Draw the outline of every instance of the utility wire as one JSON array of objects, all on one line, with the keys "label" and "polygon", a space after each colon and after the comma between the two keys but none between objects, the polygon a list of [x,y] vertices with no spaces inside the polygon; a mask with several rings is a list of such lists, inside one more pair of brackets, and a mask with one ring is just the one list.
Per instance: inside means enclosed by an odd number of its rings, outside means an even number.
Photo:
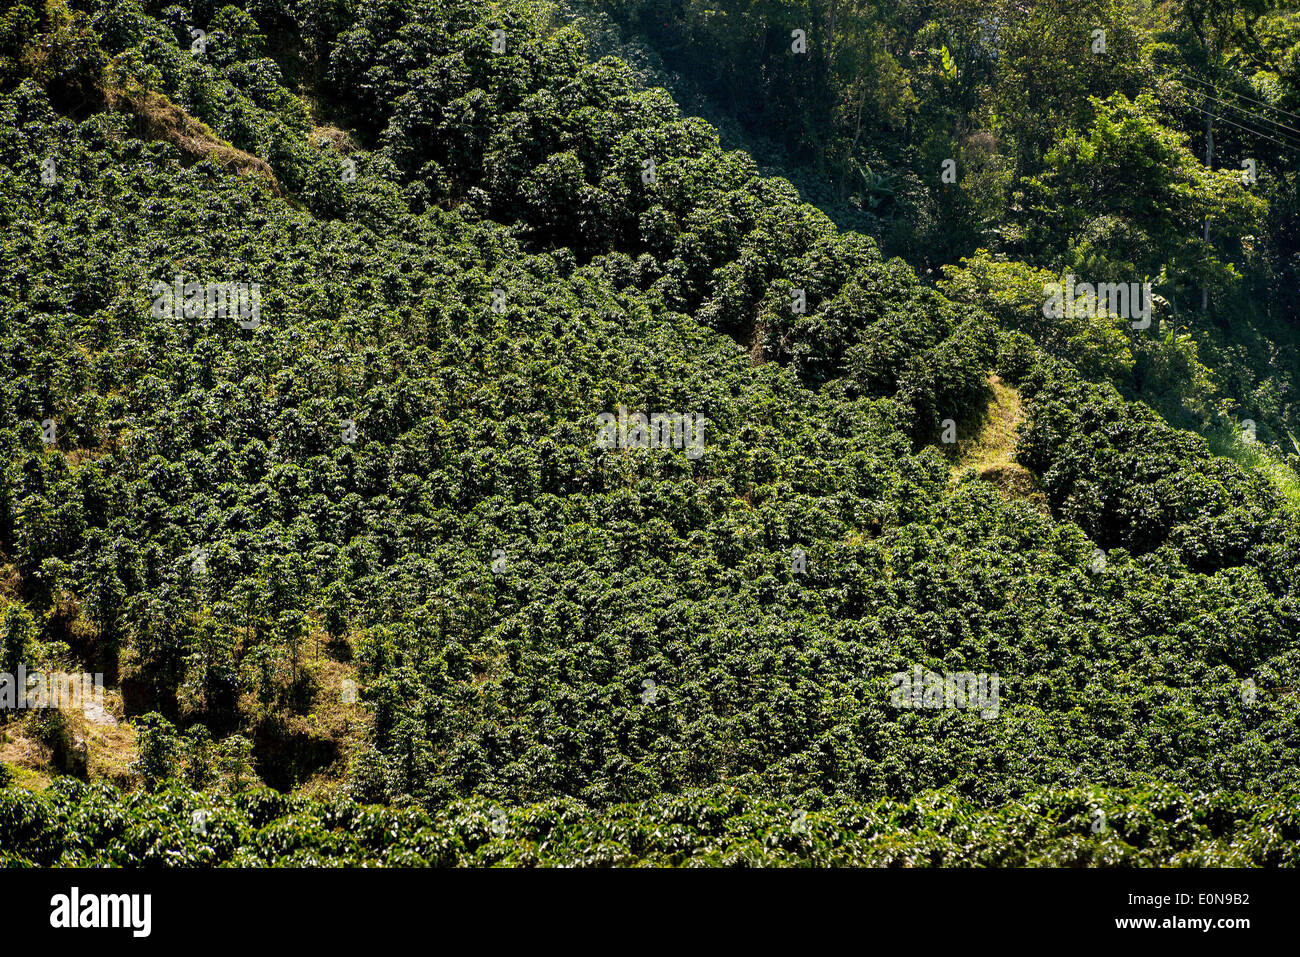
[{"label": "utility wire", "polygon": [[1293,152],[1300,153],[1300,147],[1290,141],[1283,141],[1267,134],[1238,124],[1224,117],[1188,103],[1188,107],[1214,119],[1228,124],[1248,133],[1271,141]]},{"label": "utility wire", "polygon": [[[1286,115],[1300,121],[1300,115],[1291,112],[1226,88],[1223,90],[1231,95],[1248,101],[1263,107]],[[1194,77],[1174,69],[1173,74],[1195,83],[1217,89],[1213,83]]]},{"label": "utility wire", "polygon": [[[1289,134],[1293,133],[1300,138],[1300,130],[1287,126],[1261,114],[1257,114],[1234,103],[1223,101],[1206,93],[1190,90],[1185,87],[1183,89],[1191,95],[1200,97],[1212,101],[1221,106],[1234,110],[1256,122],[1268,123],[1278,128],[1275,132],[1289,138]],[[1296,140],[1299,145],[1300,140]]]},{"label": "utility wire", "polygon": [[[1300,149],[1300,142],[1290,137],[1285,131],[1293,129],[1264,116],[1260,116],[1247,109],[1231,103],[1227,103],[1200,90],[1192,90],[1179,82],[1175,81],[1182,91],[1193,97],[1198,97],[1215,102],[1234,110],[1256,122],[1263,121],[1280,128],[1276,130],[1267,128],[1263,131],[1235,122],[1228,117],[1202,108],[1190,103],[1187,106],[1214,119],[1219,119],[1236,128],[1290,149]],[[1280,135],[1282,139],[1275,138],[1274,133]],[[1300,130],[1292,130],[1299,135]]]},{"label": "utility wire", "polygon": [[[1300,130],[1285,125],[1266,116],[1260,115],[1236,104],[1224,101],[1199,90],[1192,90],[1175,81],[1182,91],[1193,97],[1199,97],[1235,111],[1252,121],[1258,123],[1267,123],[1278,129],[1266,128],[1267,132],[1279,134],[1289,142],[1293,142],[1300,146]],[[1290,133],[1295,133],[1297,137],[1292,137]]]}]

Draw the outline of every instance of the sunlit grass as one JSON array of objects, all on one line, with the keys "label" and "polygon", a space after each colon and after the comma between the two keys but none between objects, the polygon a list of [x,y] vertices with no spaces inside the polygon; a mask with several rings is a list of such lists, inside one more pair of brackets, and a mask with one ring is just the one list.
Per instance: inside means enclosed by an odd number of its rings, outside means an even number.
[{"label": "sunlit grass", "polygon": [[1249,440],[1244,429],[1215,431],[1206,437],[1214,453],[1231,459],[1244,468],[1260,473],[1267,477],[1282,497],[1287,506],[1293,513],[1300,514],[1300,477],[1286,462],[1281,452],[1262,442]]}]

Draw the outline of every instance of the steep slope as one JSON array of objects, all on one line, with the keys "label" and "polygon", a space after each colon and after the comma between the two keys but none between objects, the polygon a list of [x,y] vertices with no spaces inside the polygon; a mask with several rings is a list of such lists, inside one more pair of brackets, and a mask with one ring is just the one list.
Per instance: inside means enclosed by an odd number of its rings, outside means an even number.
[{"label": "steep slope", "polygon": [[[333,658],[355,657],[369,740],[351,752],[345,788],[355,798],[437,813],[471,796],[518,818],[561,798],[568,815],[635,815],[667,794],[689,806],[732,787],[774,822],[786,808],[849,808],[838,827],[901,841],[929,801],[980,808],[993,835],[1025,816],[1085,821],[1078,797],[1044,790],[1095,788],[1098,802],[1207,791],[1225,808],[1293,815],[1298,701],[1294,523],[1268,482],[1214,456],[1198,438],[928,288],[866,238],[840,232],[660,93],[638,90],[617,61],[585,62],[579,38],[530,5],[372,4],[328,28],[199,6],[192,16],[208,25],[206,52],[180,47],[187,33],[176,7],[155,18],[128,3],[95,22],[102,55],[84,55],[67,68],[134,72],[233,146],[263,159],[279,185],[135,136],[129,116],[62,116],[58,84],[17,79],[0,101],[0,558],[14,569],[13,596],[4,599],[0,665],[102,670],[121,688],[128,718],[154,712],[224,743],[241,736],[262,779],[287,788],[344,759],[285,731],[343,692]],[[979,481],[950,482],[943,432],[978,420],[990,373],[1018,389],[1026,402],[1016,460],[1041,482],[1050,513]],[[49,799],[4,791],[0,846],[25,859],[96,860],[68,821],[114,792],[65,785]],[[229,801],[231,840],[200,862],[251,862],[234,851],[293,807],[316,820],[305,856],[331,859],[331,807],[262,793]],[[260,47],[275,35],[326,70],[320,90],[369,149],[313,139],[304,105]],[[900,674],[969,674],[995,680],[995,699],[943,707],[897,697]],[[662,447],[600,442],[602,414],[685,414],[692,425]],[[168,723],[149,721],[138,782],[146,789],[180,774]],[[1156,843],[1153,860],[1194,849],[1190,862],[1235,828],[1254,828],[1239,812]],[[1147,836],[1080,829],[1081,858],[1127,862]],[[208,309],[208,283],[257,310]],[[1280,863],[1254,829],[1242,862]],[[1064,852],[989,853],[991,862],[1040,862]],[[201,735],[185,750],[190,781],[203,780]],[[404,810],[359,812],[423,828],[428,819]],[[934,861],[974,862],[951,849],[900,852]],[[637,839],[619,838],[628,858],[657,858]],[[119,864],[141,860],[130,840],[108,856]],[[862,808],[883,798],[901,803],[873,819]]]}]

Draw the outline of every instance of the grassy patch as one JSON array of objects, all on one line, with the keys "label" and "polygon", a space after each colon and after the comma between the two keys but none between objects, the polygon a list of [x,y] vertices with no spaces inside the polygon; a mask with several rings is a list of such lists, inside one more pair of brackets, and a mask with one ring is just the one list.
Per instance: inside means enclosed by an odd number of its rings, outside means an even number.
[{"label": "grassy patch", "polygon": [[1209,433],[1206,438],[1212,452],[1231,459],[1243,468],[1260,473],[1269,479],[1289,509],[1294,513],[1300,513],[1300,476],[1288,465],[1281,452],[1266,444],[1250,438],[1244,429],[1235,428]]},{"label": "grassy patch", "polygon": [[965,439],[959,437],[949,457],[954,460],[953,477],[968,469],[973,470],[981,480],[993,483],[1006,495],[1045,502],[1041,487],[1033,474],[1015,461],[1017,430],[1024,416],[1022,401],[1018,391],[993,374],[987,381],[990,397],[974,431]]}]

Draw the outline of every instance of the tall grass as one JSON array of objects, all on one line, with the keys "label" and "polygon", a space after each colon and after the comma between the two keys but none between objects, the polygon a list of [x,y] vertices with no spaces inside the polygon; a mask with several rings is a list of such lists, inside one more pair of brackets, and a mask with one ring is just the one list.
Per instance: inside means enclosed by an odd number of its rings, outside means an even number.
[{"label": "tall grass", "polygon": [[1300,515],[1300,475],[1289,465],[1283,452],[1263,442],[1249,438],[1246,430],[1239,427],[1226,427],[1209,432],[1206,436],[1210,448],[1214,453],[1231,459],[1242,467],[1262,474],[1269,479],[1282,497],[1288,508],[1293,514]]}]

